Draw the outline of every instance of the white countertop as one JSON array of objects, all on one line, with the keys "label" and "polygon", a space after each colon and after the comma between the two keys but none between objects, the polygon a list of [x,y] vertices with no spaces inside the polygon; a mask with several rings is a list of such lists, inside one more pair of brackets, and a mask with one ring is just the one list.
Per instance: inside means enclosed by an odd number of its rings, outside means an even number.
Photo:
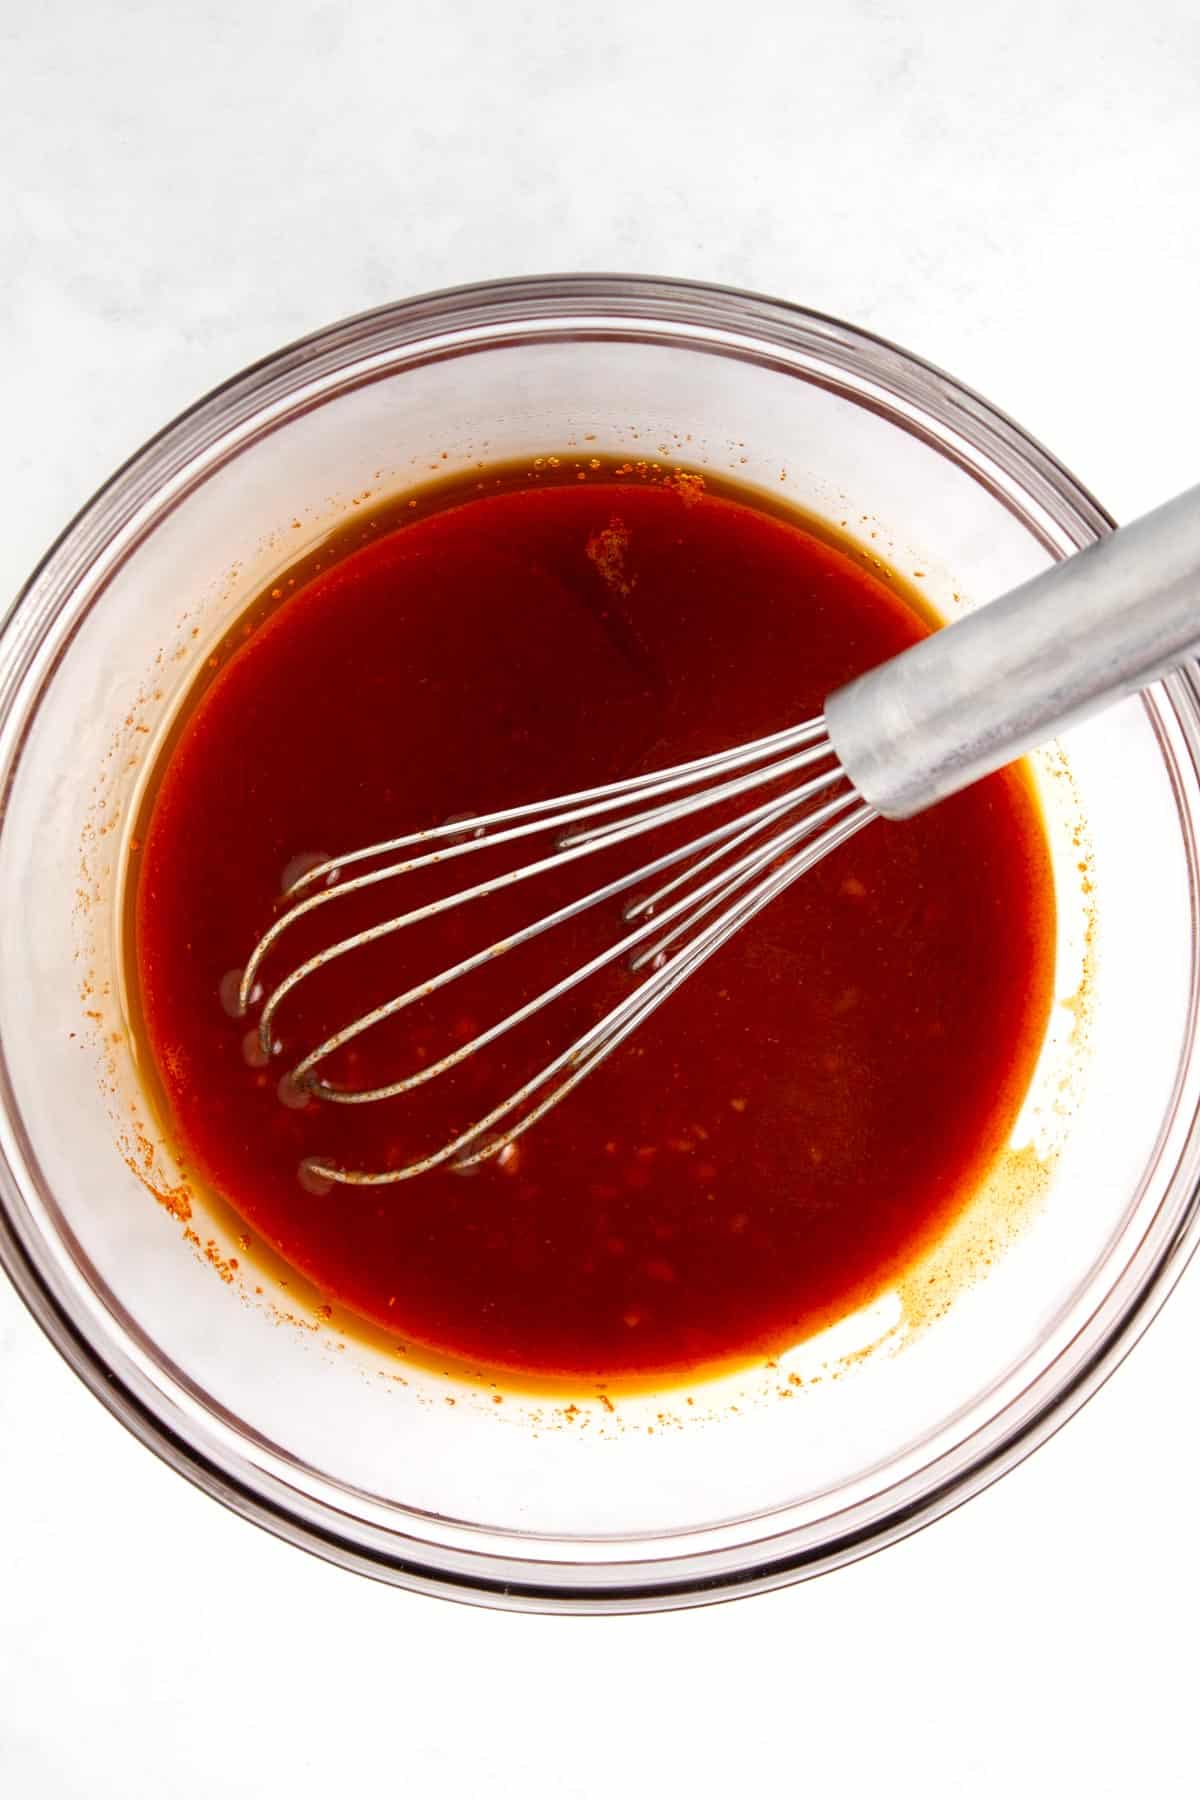
[{"label": "white countertop", "polygon": [[[299,332],[389,298],[475,278],[579,266],[707,277],[789,297],[860,322],[943,364],[1023,421],[1122,518],[1197,480],[1200,401],[1200,15],[1193,0],[970,6],[955,0],[631,3],[248,0],[154,7],[143,0],[42,0],[0,21],[0,144],[17,203],[0,214],[4,593],[12,591],[66,518],[113,466],[198,392]],[[1200,1490],[1200,1277],[1193,1271],[1129,1362],[1089,1407],[1018,1472],[927,1532],[845,1572],[762,1599],[656,1618],[561,1620],[477,1612],[375,1586],[285,1548],[195,1492],[128,1437],[69,1373],[0,1277],[0,1791],[14,1800],[181,1800],[326,1793],[358,1783],[387,1794],[573,1800],[622,1795],[1191,1795]]]}]

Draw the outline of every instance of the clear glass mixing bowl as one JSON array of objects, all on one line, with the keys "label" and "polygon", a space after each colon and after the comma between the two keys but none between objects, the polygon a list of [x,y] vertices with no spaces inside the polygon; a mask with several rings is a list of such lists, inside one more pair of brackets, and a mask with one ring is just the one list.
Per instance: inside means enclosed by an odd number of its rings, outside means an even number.
[{"label": "clear glass mixing bowl", "polygon": [[0,641],[0,1153],[0,1255],[34,1315],[98,1398],[176,1469],[247,1517],[333,1561],[416,1589],[513,1607],[589,1611],[668,1607],[757,1590],[831,1568],[917,1528],[993,1480],[1054,1430],[1111,1371],[1177,1280],[1197,1232],[1196,841],[1200,691],[1190,671],[1089,725],[1039,763],[1061,907],[1059,1005],[1020,1128],[993,1181],[951,1240],[896,1293],[775,1365],[665,1394],[531,1394],[489,1389],[356,1334],[283,1270],[250,1261],[221,1205],[182,1191],[140,1089],[125,1023],[118,947],[125,857],[141,781],[198,663],[249,596],[358,503],[476,464],[563,449],[706,467],[833,519],[915,580],[944,614],[983,601],[1104,532],[1111,522],[1067,472],[1011,422],[935,368],[844,324],[752,295],[679,282],[582,276],[499,283],[416,299],[337,325],[258,364],[197,405],[137,454],[64,531],[9,614]]}]

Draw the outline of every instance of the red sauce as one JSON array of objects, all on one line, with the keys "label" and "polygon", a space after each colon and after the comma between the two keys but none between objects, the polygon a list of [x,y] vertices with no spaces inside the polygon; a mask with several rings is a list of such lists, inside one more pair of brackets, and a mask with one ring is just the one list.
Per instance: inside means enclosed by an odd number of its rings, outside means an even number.
[{"label": "red sauce", "polygon": [[[545,882],[341,959],[280,1010],[283,1054],[264,1070],[245,1060],[247,1024],[223,1012],[218,991],[277,911],[282,870],[296,854],[338,852],[447,820],[651,769],[779,729],[815,713],[830,689],[915,640],[927,628],[896,585],[796,521],[684,482],[591,467],[585,480],[526,472],[377,514],[280,583],[228,638],[196,692],[152,793],[135,901],[135,961],[143,1024],[169,1126],[187,1168],[228,1199],[254,1230],[327,1294],[412,1345],[534,1375],[672,1372],[780,1350],[879,1292],[958,1214],[1009,1134],[1040,1045],[1052,993],[1054,910],[1048,855],[1031,787],[1012,769],[906,825],[873,824],[765,910],[507,1157],[468,1176],[446,1169],[392,1187],[305,1191],[297,1169],[311,1155],[353,1168],[391,1168],[453,1135],[626,991],[632,977],[619,965],[548,1017],[410,1096],[366,1106],[280,1105],[278,1074],[339,1025],[553,903],[566,889]],[[613,937],[617,907],[594,914],[361,1039],[328,1072],[359,1087],[389,1081],[433,1059]],[[311,936],[300,926],[269,967],[279,977],[311,947],[400,908],[394,884],[329,906]]]}]

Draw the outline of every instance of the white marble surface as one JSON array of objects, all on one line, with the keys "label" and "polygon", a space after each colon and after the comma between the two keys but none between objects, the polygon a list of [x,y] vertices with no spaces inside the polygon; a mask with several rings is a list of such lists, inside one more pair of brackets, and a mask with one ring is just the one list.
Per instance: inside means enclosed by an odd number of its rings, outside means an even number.
[{"label": "white marble surface", "polygon": [[[562,267],[609,267],[712,277],[799,299],[864,323],[940,361],[1022,419],[1122,517],[1197,479],[1200,108],[1200,14],[1193,0],[970,6],[954,0],[537,3],[211,0],[164,6],[141,0],[6,0],[0,15],[0,210],[0,365],[3,371],[1,590],[10,592],[75,505],[150,431],[209,384],[300,331],[399,294],[479,277]],[[758,1601],[654,1619],[567,1621],[502,1616],[431,1603],[351,1578],[272,1541],[198,1495],[135,1444],[83,1391],[0,1280],[0,1788],[15,1800],[169,1800],[326,1792],[359,1783],[387,1793],[593,1800],[619,1794],[1181,1795],[1197,1793],[1193,1727],[1200,1487],[1200,1278],[1193,1272],[1132,1360],[1084,1414],[1019,1472],[926,1534],[837,1576]]]}]

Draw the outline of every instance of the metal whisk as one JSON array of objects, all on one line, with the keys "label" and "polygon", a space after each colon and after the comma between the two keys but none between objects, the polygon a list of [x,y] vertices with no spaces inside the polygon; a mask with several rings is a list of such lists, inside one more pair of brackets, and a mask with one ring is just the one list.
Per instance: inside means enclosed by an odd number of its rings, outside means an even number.
[{"label": "metal whisk", "polygon": [[[631,845],[710,808],[739,807],[685,842],[646,856],[604,883],[360,1014],[303,1055],[284,1078],[294,1092],[345,1106],[407,1095],[458,1066],[620,958],[639,979],[616,1005],[514,1092],[431,1154],[393,1169],[352,1171],[312,1157],[305,1170],[321,1181],[373,1186],[402,1181],[448,1163],[467,1169],[501,1153],[616,1049],[680,984],[772,899],[875,818],[906,819],[981,778],[1094,711],[1149,684],[1200,651],[1200,488],[1195,488],[829,695],[822,716],[748,744],[627,780],[398,837],[328,859],[301,875],[288,890],[289,906],[258,941],[241,976],[237,1005],[243,1014],[264,988],[257,1032],[264,1056],[277,1054],[276,1014],[298,985],[337,959],[428,919],[617,846]],[[632,893],[611,944],[445,1056],[385,1085],[358,1089],[330,1083],[319,1071],[326,1059],[364,1033],[582,912]],[[371,888],[484,851],[529,841],[532,859],[331,942],[268,986],[265,975],[293,924]]]}]

